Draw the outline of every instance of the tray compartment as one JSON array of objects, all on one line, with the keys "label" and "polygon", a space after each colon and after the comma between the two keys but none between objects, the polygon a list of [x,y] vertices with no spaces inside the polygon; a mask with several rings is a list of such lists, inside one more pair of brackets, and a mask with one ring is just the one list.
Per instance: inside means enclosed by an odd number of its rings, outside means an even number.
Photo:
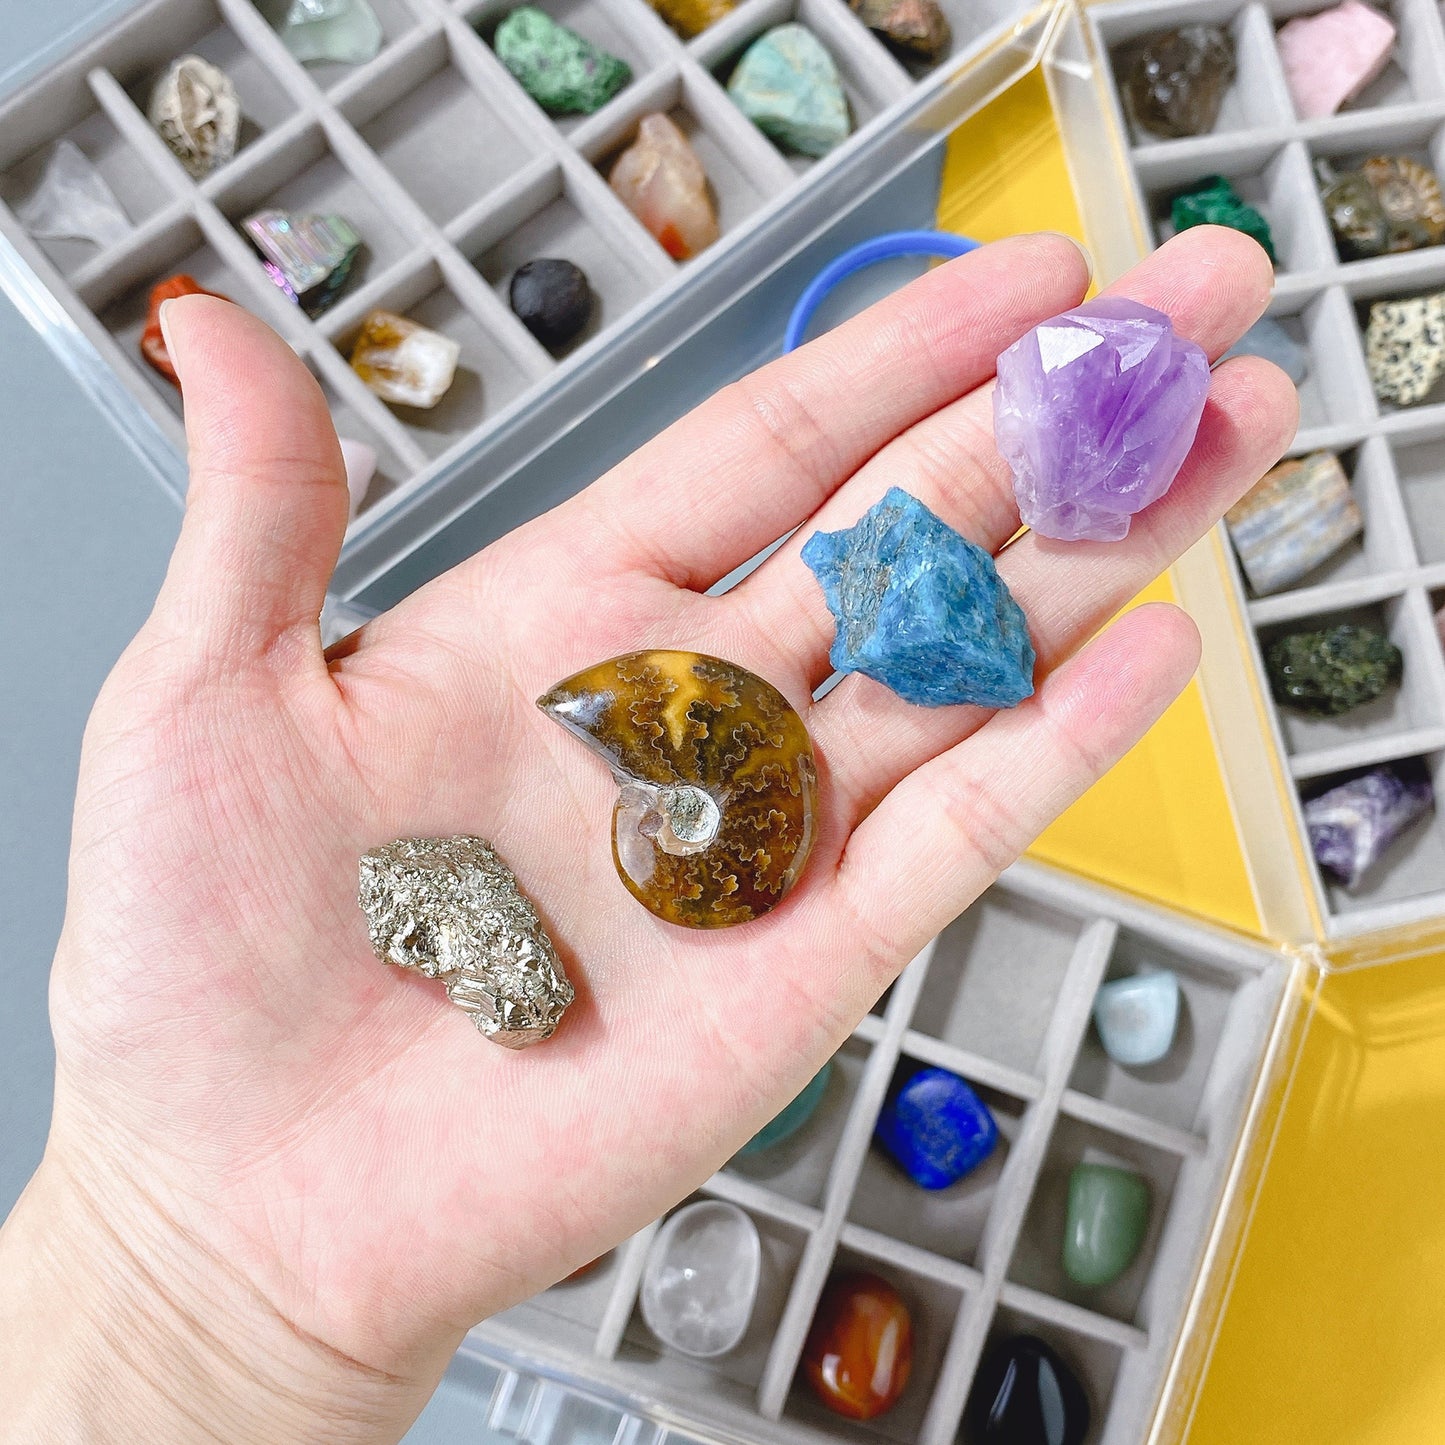
[{"label": "tray compartment", "polygon": [[1445,563],[1445,432],[1424,439],[1404,438],[1390,442],[1394,468],[1418,559],[1423,564]]}]

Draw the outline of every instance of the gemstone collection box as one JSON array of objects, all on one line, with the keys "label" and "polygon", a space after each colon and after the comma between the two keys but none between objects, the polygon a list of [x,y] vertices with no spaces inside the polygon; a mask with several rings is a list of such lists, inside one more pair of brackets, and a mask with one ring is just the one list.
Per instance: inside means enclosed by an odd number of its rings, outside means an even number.
[{"label": "gemstone collection box", "polygon": [[[1295,850],[1308,882],[1307,919],[1276,929],[1280,937],[1318,932],[1341,939],[1445,917],[1445,810],[1417,822],[1353,890],[1327,880],[1308,856],[1302,802],[1367,766],[1411,760],[1445,787],[1445,653],[1433,616],[1445,605],[1445,384],[1416,405],[1402,408],[1377,400],[1366,366],[1363,339],[1370,302],[1445,288],[1445,245],[1347,263],[1339,258],[1312,169],[1322,159],[1343,169],[1375,154],[1408,155],[1438,173],[1445,167],[1445,30],[1433,0],[1396,0],[1382,5],[1400,32],[1389,66],[1358,98],[1327,118],[1299,120],[1291,103],[1275,41],[1276,29],[1294,15],[1320,10],[1313,0],[1239,4],[1236,0],[1103,0],[1085,11],[1091,49],[1123,156],[1124,187],[1152,247],[1170,235],[1169,198],[1207,176],[1223,174],[1272,226],[1279,261],[1270,313],[1309,353],[1310,373],[1299,386],[1300,422],[1289,456],[1326,449],[1340,456],[1365,523],[1363,534],[1288,588],[1260,597],[1252,591],[1222,530],[1214,566],[1204,563],[1198,588],[1180,574],[1186,604],[1211,608],[1205,592],[1232,600],[1242,638],[1228,625],[1204,633],[1219,660],[1204,676],[1254,672],[1266,748],[1274,753],[1288,841],[1266,840],[1277,861]],[[1121,47],[1142,34],[1186,23],[1218,23],[1233,35],[1238,67],[1211,133],[1166,141],[1131,127],[1121,100]],[[1262,654],[1282,634],[1340,623],[1363,623],[1385,633],[1405,654],[1404,683],[1384,697],[1337,718],[1318,718],[1272,704]],[[1249,727],[1250,705],[1225,679],[1213,712],[1221,735]]]},{"label": "gemstone collection box", "polygon": [[[319,378],[341,432],[375,447],[381,463],[352,541],[376,532],[449,464],[521,418],[560,431],[578,404],[578,374],[603,368],[642,316],[713,271],[771,216],[796,205],[929,102],[928,98],[1011,34],[1028,7],[1020,0],[942,0],[953,27],[952,52],[932,68],[909,69],[838,0],[750,0],[686,43],[642,0],[543,0],[556,18],[628,62],[634,79],[594,115],[551,119],[503,68],[490,41],[511,0],[372,0],[386,35],[380,55],[362,66],[297,63],[253,0],[142,0],[133,11],[0,105],[0,231],[29,273],[19,284],[52,297],[155,424],[176,458],[183,454],[178,392],[142,362],[138,349],[151,285],[179,271],[250,309],[278,329]],[[723,85],[742,50],[764,30],[795,19],[815,33],[838,65],[856,129],[823,161],[784,155],[729,100]],[[691,140],[707,171],[719,211],[721,239],[689,263],[675,263],[606,184],[608,168],[650,111],[666,112]],[[339,302],[313,322],[271,285],[238,225],[268,207],[344,215],[365,246]],[[170,62],[188,52],[220,66],[236,84],[244,119],[236,157],[196,183],[145,118],[152,87]],[[460,379],[434,411],[392,410],[368,390],[346,360],[363,320],[376,307],[403,314],[461,344]],[[71,139],[98,168],[134,224],[130,234],[101,250],[84,241],[35,241],[15,216],[56,140]],[[539,255],[570,258],[589,276],[597,303],[588,329],[555,357],[516,318],[505,299],[512,272]],[[167,472],[183,490],[178,460]]]},{"label": "gemstone collection box", "polygon": [[[1145,1438],[1174,1349],[1297,962],[1291,956],[1026,862],[1017,865],[915,960],[839,1053],[823,1102],[795,1136],[759,1154],[733,1160],[700,1193],[734,1203],[751,1215],[763,1243],[763,1279],[749,1329],[737,1349],[718,1359],[698,1361],[671,1352],[650,1333],[637,1306],[640,1276],[657,1224],[622,1245],[592,1271],[478,1327],[469,1348],[516,1361],[541,1361],[705,1437],[799,1445],[845,1440],[952,1445],[982,1352],[1003,1334],[1034,1333],[1055,1348],[1083,1382],[1091,1405],[1090,1445],[1130,1445]],[[915,1333],[912,1376],[897,1406],[868,1422],[850,1422],[821,1407],[800,1375],[799,1358],[820,1294],[834,1269],[861,1269],[885,1278],[909,1304]],[[985,1163],[946,1190],[926,1191],[909,1180],[872,1140],[877,1114],[895,1077],[923,1064],[946,1068],[972,1083],[999,1123],[1001,1144]],[[1069,1283],[1060,1260],[1068,1174],[1080,1161],[1119,1164],[1146,1177],[1153,1193],[1149,1229],[1140,1256],[1120,1278],[1097,1290]],[[1090,1017],[1096,989],[1109,979],[1158,968],[1174,970],[1182,990],[1181,1020],[1171,1053],[1157,1065],[1127,1069],[1106,1054]]]}]

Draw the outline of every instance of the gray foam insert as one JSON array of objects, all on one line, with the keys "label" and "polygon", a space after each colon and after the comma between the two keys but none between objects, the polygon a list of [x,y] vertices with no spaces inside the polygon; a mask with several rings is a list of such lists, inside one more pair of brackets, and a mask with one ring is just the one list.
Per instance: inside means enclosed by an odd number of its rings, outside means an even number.
[{"label": "gray foam insert", "polygon": [[[1086,12],[1100,55],[1108,56],[1109,108],[1126,145],[1128,182],[1157,239],[1167,236],[1169,198],[1212,172],[1227,175],[1271,223],[1279,256],[1271,314],[1310,351],[1310,375],[1299,387],[1300,421],[1292,455],[1328,447],[1341,455],[1366,523],[1365,535],[1282,595],[1253,598],[1230,551],[1236,604],[1252,626],[1250,658],[1265,699],[1264,648],[1282,633],[1356,619],[1383,627],[1406,655],[1406,681],[1398,693],[1333,721],[1271,706],[1271,733],[1285,772],[1310,793],[1365,766],[1416,757],[1434,772],[1445,741],[1445,658],[1431,617],[1430,590],[1445,581],[1445,469],[1445,383],[1414,407],[1400,408],[1376,400],[1365,363],[1363,337],[1371,301],[1445,288],[1445,246],[1344,264],[1333,242],[1312,168],[1318,158],[1344,167],[1372,154],[1407,154],[1437,170],[1445,163],[1445,32],[1434,0],[1394,0],[1386,8],[1400,32],[1387,72],[1336,115],[1304,122],[1295,117],[1275,44],[1276,30],[1292,16],[1320,10],[1318,0],[1239,4],[1236,0],[1106,0]],[[1146,32],[1201,19],[1226,26],[1235,39],[1238,73],[1211,134],[1167,141],[1130,129],[1121,100],[1119,68],[1124,45]],[[1445,813],[1444,808],[1395,846],[1357,889],[1348,893],[1315,872],[1315,898],[1332,934],[1341,936],[1445,915]],[[1305,833],[1298,800],[1294,825]]]}]

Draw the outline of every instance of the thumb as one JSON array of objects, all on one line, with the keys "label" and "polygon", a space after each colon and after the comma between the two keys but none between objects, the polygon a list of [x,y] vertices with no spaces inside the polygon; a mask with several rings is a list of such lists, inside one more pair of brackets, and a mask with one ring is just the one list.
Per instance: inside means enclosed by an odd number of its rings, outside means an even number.
[{"label": "thumb", "polygon": [[348,500],[343,458],[323,393],[309,370],[276,333],[251,314],[218,297],[188,296],[166,302],[161,312],[167,347],[183,388],[190,474],[184,522],[155,610],[156,619],[206,656],[256,656],[269,651],[283,635],[293,632],[313,643],[320,658],[319,616],[347,525]]}]

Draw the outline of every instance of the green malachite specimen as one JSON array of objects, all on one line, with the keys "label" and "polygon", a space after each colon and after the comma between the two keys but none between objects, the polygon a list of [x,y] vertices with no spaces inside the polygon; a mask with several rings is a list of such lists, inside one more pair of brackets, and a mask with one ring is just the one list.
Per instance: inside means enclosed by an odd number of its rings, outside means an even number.
[{"label": "green malachite specimen", "polygon": [[1216,224],[1240,231],[1258,242],[1273,262],[1277,260],[1269,224],[1260,211],[1244,202],[1226,177],[1215,175],[1207,177],[1191,190],[1175,197],[1171,209],[1171,221],[1176,232],[1203,224]]},{"label": "green malachite specimen", "polygon": [[834,1067],[830,1060],[810,1081],[800,1094],[755,1135],[738,1152],[738,1158],[759,1154],[795,1135],[811,1118],[826,1092]]},{"label": "green malachite specimen", "polygon": [[1064,1272],[1077,1284],[1093,1287],[1107,1285],[1119,1276],[1135,1261],[1147,1231],[1150,1209],[1150,1190],[1147,1181],[1134,1172],[1114,1166],[1081,1162],[1070,1175],[1063,1255]]},{"label": "green malachite specimen", "polygon": [[511,12],[496,29],[495,50],[502,63],[536,102],[551,115],[590,114],[601,108],[628,83],[633,72],[624,60],[609,54],[533,6],[522,6]]},{"label": "green malachite specimen", "polygon": [[827,50],[808,29],[791,21],[766,32],[747,49],[728,82],[729,97],[763,132],[785,149],[821,158],[848,136],[851,126],[848,105],[836,65]]},{"label": "green malachite specimen", "polygon": [[1292,633],[1275,640],[1266,651],[1266,664],[1273,694],[1277,702],[1319,716],[1339,716],[1375,699],[1401,682],[1403,671],[1402,651],[1375,629],[1351,624],[1341,624],[1325,629]]}]

